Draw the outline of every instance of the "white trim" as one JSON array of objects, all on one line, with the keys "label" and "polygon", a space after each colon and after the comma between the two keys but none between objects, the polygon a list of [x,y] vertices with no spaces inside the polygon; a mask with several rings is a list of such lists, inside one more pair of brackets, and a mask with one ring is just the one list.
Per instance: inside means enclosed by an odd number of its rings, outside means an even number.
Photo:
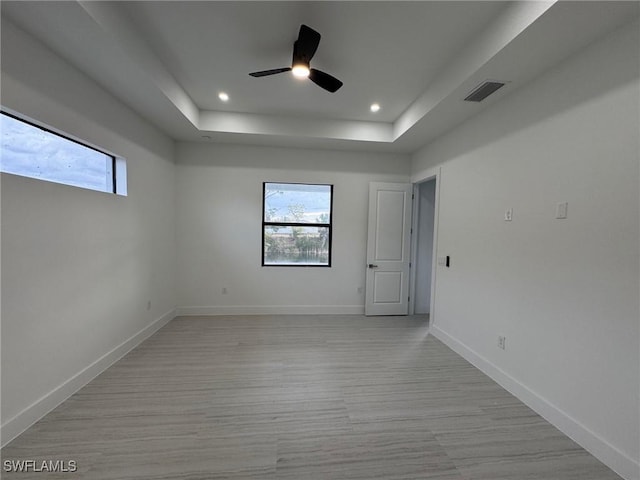
[{"label": "white trim", "polygon": [[439,165],[435,167],[430,167],[420,171],[411,175],[411,183],[421,183],[432,179],[437,177],[440,173],[441,168]]},{"label": "white trim", "polygon": [[176,308],[176,316],[194,316],[243,315],[334,315],[364,315],[364,305],[249,305],[245,306],[239,305],[232,305],[228,306],[181,306]]},{"label": "white trim", "polygon": [[417,262],[418,239],[419,219],[420,212],[419,205],[419,184],[415,183],[414,182],[412,190],[413,201],[412,204],[412,220],[411,227],[412,231],[411,238],[411,253],[409,287],[409,296],[410,298],[408,315],[414,315],[415,311],[416,282]]},{"label": "white trim", "polygon": [[432,257],[431,297],[430,299],[429,318],[429,325],[435,325],[436,317],[435,311],[436,303],[436,288],[438,265],[437,259],[438,247],[438,232],[439,220],[440,198],[441,172],[441,167],[437,167],[435,170],[435,193],[434,216],[433,234]]},{"label": "white trim", "polygon": [[435,320],[435,292],[437,268],[437,244],[438,238],[439,204],[441,167],[434,167],[422,171],[418,174],[412,176],[414,197],[412,226],[414,234],[411,241],[411,257],[412,267],[410,277],[410,292],[409,315],[415,314],[415,303],[416,297],[415,288],[417,268],[417,253],[418,243],[417,233],[419,226],[419,184],[435,179],[434,212],[433,226],[432,259],[431,285],[429,313],[429,321],[432,326]]},{"label": "white trim", "polygon": [[435,325],[430,325],[430,332],[437,338],[520,400],[606,465],[626,480],[640,480],[640,463],[624,453],[563,411],[476,352]]},{"label": "white trim", "polygon": [[2,448],[63,402],[149,337],[173,319],[176,315],[175,309],[172,309],[114,348],[77,373],[13,417],[5,422],[1,427],[0,434],[2,441]]}]

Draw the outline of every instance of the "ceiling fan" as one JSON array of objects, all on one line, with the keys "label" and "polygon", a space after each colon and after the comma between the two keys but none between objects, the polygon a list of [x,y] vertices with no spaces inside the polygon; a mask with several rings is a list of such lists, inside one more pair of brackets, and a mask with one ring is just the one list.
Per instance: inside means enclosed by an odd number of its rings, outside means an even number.
[{"label": "ceiling fan", "polygon": [[310,67],[310,60],[314,55],[318,47],[321,37],[320,33],[307,26],[302,24],[300,28],[298,39],[294,43],[292,65],[293,66],[249,73],[254,77],[260,77],[272,75],[290,71],[297,77],[307,77],[313,82],[322,88],[332,93],[337,91],[344,83],[329,74]]}]

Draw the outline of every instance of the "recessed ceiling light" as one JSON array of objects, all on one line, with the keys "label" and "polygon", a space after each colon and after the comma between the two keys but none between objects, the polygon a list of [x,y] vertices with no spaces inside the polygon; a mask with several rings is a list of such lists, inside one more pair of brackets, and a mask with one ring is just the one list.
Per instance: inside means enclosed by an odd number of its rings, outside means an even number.
[{"label": "recessed ceiling light", "polygon": [[373,103],[370,107],[371,112],[373,112],[374,113],[379,111],[381,107],[380,106],[378,103]]},{"label": "recessed ceiling light", "polygon": [[228,94],[224,92],[220,92],[218,95],[218,97],[221,101],[226,102],[230,99],[229,98]]}]

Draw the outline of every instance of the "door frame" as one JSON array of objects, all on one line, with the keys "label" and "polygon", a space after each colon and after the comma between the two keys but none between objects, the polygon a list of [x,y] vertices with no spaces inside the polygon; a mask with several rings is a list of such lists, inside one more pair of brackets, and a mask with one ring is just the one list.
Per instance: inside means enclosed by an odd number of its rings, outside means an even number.
[{"label": "door frame", "polygon": [[436,299],[435,294],[436,290],[437,270],[437,251],[439,215],[439,204],[441,177],[441,167],[434,167],[429,169],[424,170],[412,175],[411,182],[413,186],[412,234],[411,239],[411,264],[409,284],[410,297],[409,306],[409,315],[413,315],[415,311],[416,287],[416,274],[418,241],[419,201],[418,188],[421,183],[435,179],[434,219],[431,282],[429,324],[433,327],[436,316]]}]

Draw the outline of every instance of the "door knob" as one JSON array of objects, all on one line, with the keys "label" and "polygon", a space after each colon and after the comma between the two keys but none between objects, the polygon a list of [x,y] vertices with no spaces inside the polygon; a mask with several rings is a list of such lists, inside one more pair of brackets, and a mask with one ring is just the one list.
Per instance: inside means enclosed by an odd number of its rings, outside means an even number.
[{"label": "door knob", "polygon": [[378,268],[378,265],[372,264],[368,264],[368,268],[372,269],[373,268]]}]

